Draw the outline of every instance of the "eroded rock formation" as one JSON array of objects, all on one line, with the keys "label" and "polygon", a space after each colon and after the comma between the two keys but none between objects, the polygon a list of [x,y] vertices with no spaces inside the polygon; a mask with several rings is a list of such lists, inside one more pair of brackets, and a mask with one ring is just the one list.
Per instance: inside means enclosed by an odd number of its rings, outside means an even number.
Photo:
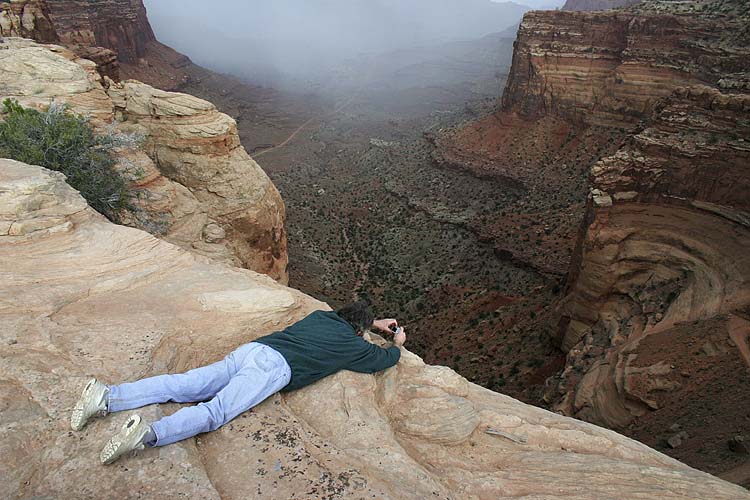
[{"label": "eroded rock formation", "polygon": [[658,391],[680,390],[682,383],[674,365],[685,353],[676,348],[651,366],[641,367],[639,356],[646,354],[638,347],[649,336],[675,334],[689,323],[700,344],[700,324],[722,318],[730,351],[750,368],[750,342],[743,326],[741,335],[731,334],[736,324],[750,324],[750,200],[747,195],[750,186],[750,95],[727,95],[706,86],[680,89],[657,110],[649,125],[613,156],[603,159],[593,169],[594,190],[581,249],[572,273],[571,292],[562,305],[561,344],[569,354],[568,365],[557,388],[565,395],[559,405],[566,413],[620,427],[650,410],[659,408]]},{"label": "eroded rock formation", "polygon": [[61,42],[66,45],[98,46],[113,50],[121,61],[127,63],[135,63],[146,54],[148,45],[157,40],[148,21],[145,8],[141,0],[98,0],[93,2],[89,0],[56,0],[47,2],[49,14]]},{"label": "eroded rock formation", "polygon": [[287,259],[284,204],[278,192],[266,175],[241,146],[234,120],[218,111],[212,104],[189,95],[160,91],[134,80],[119,84],[101,78],[94,63],[77,57],[73,52],[58,46],[43,46],[27,40],[7,37],[0,47],[0,98],[15,98],[23,105],[44,108],[54,101],[67,104],[73,112],[89,116],[102,133],[126,133],[145,137],[143,147],[119,150],[120,168],[130,176],[139,196],[134,202],[137,210],[124,216],[124,222],[145,229],[183,247],[219,260],[255,270],[285,282]]},{"label": "eroded rock formation", "polygon": [[[5,326],[0,333],[2,360],[0,442],[2,483],[0,493],[5,498],[51,497],[94,498],[175,498],[382,498],[421,499],[431,497],[465,499],[531,498],[707,498],[733,500],[750,498],[747,491],[691,468],[613,432],[536,408],[473,385],[447,368],[428,366],[406,350],[398,366],[377,376],[343,372],[295,393],[275,396],[218,431],[168,447],[143,451],[106,469],[97,464],[98,449],[127,416],[121,413],[93,421],[81,434],[68,429],[69,410],[88,376],[114,383],[169,371],[180,371],[214,361],[234,347],[290,323],[325,305],[251,271],[228,267],[179,248],[139,230],[111,224],[85,204],[57,172],[0,159],[0,312]],[[140,410],[145,419],[156,419],[176,406],[151,406]]]},{"label": "eroded rock formation", "polygon": [[226,248],[240,266],[262,271],[277,279],[286,279],[287,256],[284,205],[276,188],[259,166],[247,153],[240,142],[235,121],[215,108],[211,103],[188,95],[157,90],[139,82],[130,81],[109,86],[108,95],[112,98],[118,118],[127,124],[134,123],[134,129],[145,130],[147,155],[154,160],[161,174],[187,188],[205,210],[205,219],[198,224],[190,224],[173,233],[173,237],[190,243],[194,248],[211,253],[211,248],[217,240],[226,242]]},{"label": "eroded rock formation", "polygon": [[4,2],[0,5],[0,37],[19,37],[32,38],[42,42],[58,42],[59,38],[51,19],[49,9],[45,0],[24,0],[20,1]]},{"label": "eroded rock formation", "polygon": [[189,78],[183,69],[190,65],[190,59],[157,41],[149,22],[142,0],[15,0],[11,2],[0,3],[0,36],[12,36],[29,38],[46,43],[61,43],[80,56],[96,62],[100,73],[117,81],[121,77],[138,79],[163,89],[176,89]]},{"label": "eroded rock formation", "polygon": [[[749,241],[750,135],[748,12],[744,2],[676,2],[680,14],[669,13],[671,2],[650,1],[628,9],[608,12],[527,12],[520,27],[511,71],[498,113],[445,134],[437,141],[444,164],[521,183],[531,193],[517,210],[556,230],[578,216],[580,232],[571,261],[565,297],[547,323],[556,343],[568,354],[566,366],[560,375],[547,380],[546,400],[553,408],[587,420],[625,430],[653,444],[666,443],[675,422],[691,436],[674,455],[719,472],[738,465],[743,459],[725,454],[728,429],[747,429],[746,407],[734,403],[747,400],[749,383],[750,280]],[[591,172],[589,201],[585,209],[533,200],[535,191],[545,192],[547,199],[570,188],[571,165]],[[523,245],[506,236],[499,245],[538,268],[549,272],[556,256],[541,241],[542,255],[530,260]],[[731,477],[750,485],[748,469]],[[505,227],[524,227],[508,216]],[[526,381],[538,375],[529,370]]]},{"label": "eroded rock formation", "polygon": [[528,120],[548,115],[558,115],[577,122],[615,127],[628,127],[649,116],[658,101],[670,95],[676,87],[700,83],[723,88],[748,91],[750,86],[746,71],[750,64],[750,52],[747,48],[725,43],[726,32],[737,32],[743,28],[743,19],[721,17],[708,19],[699,16],[645,15],[627,11],[601,12],[535,11],[527,13],[520,26],[511,70],[502,100],[502,111],[517,113]]}]

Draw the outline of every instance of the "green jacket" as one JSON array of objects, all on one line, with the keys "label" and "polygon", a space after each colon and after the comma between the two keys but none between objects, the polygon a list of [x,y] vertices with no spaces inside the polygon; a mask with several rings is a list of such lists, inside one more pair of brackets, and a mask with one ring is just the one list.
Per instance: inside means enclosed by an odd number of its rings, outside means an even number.
[{"label": "green jacket", "polygon": [[342,370],[349,370],[364,373],[375,373],[395,365],[400,359],[400,348],[393,346],[385,349],[370,343],[358,336],[351,325],[332,311],[315,311],[307,317],[283,330],[255,340],[274,349],[283,355],[290,367],[292,374],[290,383],[281,390],[285,392],[295,390]]}]

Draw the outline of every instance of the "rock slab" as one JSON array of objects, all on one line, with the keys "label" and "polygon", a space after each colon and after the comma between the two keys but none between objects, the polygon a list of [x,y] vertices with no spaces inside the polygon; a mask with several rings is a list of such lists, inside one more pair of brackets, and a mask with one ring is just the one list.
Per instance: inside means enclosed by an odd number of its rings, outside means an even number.
[{"label": "rock slab", "polygon": [[[89,208],[57,172],[0,159],[0,226],[28,229],[0,232],[0,368],[0,475],[0,495],[4,498],[173,498],[181,496],[202,499],[289,498],[500,499],[505,498],[750,499],[748,491],[691,468],[612,431],[535,408],[469,383],[448,368],[428,366],[406,350],[399,365],[381,374],[369,375],[344,371],[300,391],[273,397],[219,430],[169,447],[146,450],[106,468],[97,463],[98,450],[128,415],[119,413],[92,422],[81,434],[69,431],[69,412],[88,376],[115,383],[163,373],[182,371],[220,359],[232,348],[281,328],[326,305],[252,271],[230,267],[182,249],[140,230],[114,225]],[[149,421],[176,410],[177,404],[143,408],[140,413]],[[524,440],[506,440],[502,435],[524,436]]]}]

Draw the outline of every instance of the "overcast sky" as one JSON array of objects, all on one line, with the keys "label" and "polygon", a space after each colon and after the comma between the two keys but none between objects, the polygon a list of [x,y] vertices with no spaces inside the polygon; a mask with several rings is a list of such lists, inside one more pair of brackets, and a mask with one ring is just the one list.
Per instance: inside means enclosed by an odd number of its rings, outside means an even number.
[{"label": "overcast sky", "polygon": [[[491,33],[507,30],[518,24],[523,14],[528,8],[515,3],[486,0],[213,0],[144,0],[153,26],[159,39],[189,56],[197,63],[216,70],[237,74],[237,67],[244,65],[243,74],[249,67],[258,75],[313,75],[317,77],[329,71],[332,66],[363,53],[376,53],[455,40],[475,39]],[[527,0],[536,4],[563,0]]]}]

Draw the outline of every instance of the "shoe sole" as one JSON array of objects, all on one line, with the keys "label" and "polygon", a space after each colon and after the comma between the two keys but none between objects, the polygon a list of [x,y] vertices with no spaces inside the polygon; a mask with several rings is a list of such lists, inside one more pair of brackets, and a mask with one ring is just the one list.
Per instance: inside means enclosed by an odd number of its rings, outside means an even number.
[{"label": "shoe sole", "polygon": [[83,391],[73,410],[71,417],[71,428],[76,431],[79,431],[83,429],[91,415],[85,415],[84,409],[85,411],[86,402],[92,395],[92,393],[96,384],[96,379],[90,379]]},{"label": "shoe sole", "polygon": [[[142,421],[138,415],[132,415],[125,423],[122,427],[119,433],[109,440],[103,449],[100,454],[100,460],[103,465],[108,465],[112,463],[127,452],[145,448],[141,442],[145,434],[145,430],[143,430],[141,425]],[[141,436],[137,436],[140,430]]]}]

